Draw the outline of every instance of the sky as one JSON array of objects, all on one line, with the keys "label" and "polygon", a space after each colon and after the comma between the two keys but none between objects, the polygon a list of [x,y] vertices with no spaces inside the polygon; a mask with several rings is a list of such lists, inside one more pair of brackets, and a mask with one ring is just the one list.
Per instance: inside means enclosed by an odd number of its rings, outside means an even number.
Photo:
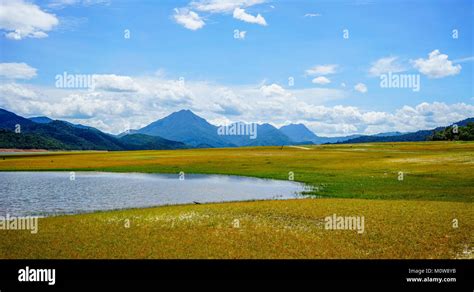
[{"label": "sky", "polygon": [[255,0],[120,1],[108,0],[52,0],[48,1],[0,0],[0,107],[24,116],[46,116],[92,126],[114,134],[144,126],[177,110],[190,109],[217,126],[237,121],[270,123],[278,127],[290,123],[303,123],[319,136],[335,136],[399,131],[406,132],[443,126],[474,116],[473,35],[474,1],[426,0],[277,1]]}]

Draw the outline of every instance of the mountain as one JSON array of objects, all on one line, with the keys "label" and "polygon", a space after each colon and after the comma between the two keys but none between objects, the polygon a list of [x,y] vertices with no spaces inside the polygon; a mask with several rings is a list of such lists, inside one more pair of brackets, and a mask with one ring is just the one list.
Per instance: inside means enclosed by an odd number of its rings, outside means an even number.
[{"label": "mountain", "polygon": [[[426,141],[430,140],[434,132],[443,131],[446,127],[438,127],[430,130],[422,130],[410,133],[406,133],[398,135],[386,136],[376,136],[378,135],[370,136],[362,136],[354,139],[350,139],[341,143],[358,143],[381,142],[411,142]],[[466,126],[469,122],[474,122],[474,118],[467,118],[467,119],[454,123],[447,127],[449,127],[455,124],[459,126]]]},{"label": "mountain", "polygon": [[44,116],[40,116],[36,117],[30,117],[29,120],[35,122],[35,123],[46,124],[52,122],[53,120],[48,117]]},{"label": "mountain", "polygon": [[472,118],[468,118],[464,120],[458,122],[451,125],[449,126],[453,126],[455,124],[458,126],[466,126],[470,123],[474,123],[474,117]]},{"label": "mountain", "polygon": [[474,119],[469,119],[456,123],[456,127],[454,127],[454,124],[441,130],[434,132],[432,136],[430,136],[430,140],[437,141],[474,141]]},{"label": "mountain", "polygon": [[217,127],[209,123],[204,119],[196,115],[191,110],[179,110],[181,111],[175,112],[164,118],[158,120],[132,133],[143,134],[154,136],[158,136],[170,140],[182,142],[193,147],[228,147],[233,145],[220,137],[217,133]]},{"label": "mountain", "polygon": [[433,133],[433,130],[422,130],[416,132],[399,135],[391,136],[362,136],[355,138],[339,142],[337,143],[360,143],[381,142],[410,142],[423,141],[427,141],[429,136]]},{"label": "mountain", "polygon": [[[302,124],[292,124],[284,126],[278,129],[269,124],[254,124],[236,123],[226,126],[217,127],[209,123],[189,110],[183,110],[175,112],[140,129],[128,131],[116,136],[101,131],[92,127],[51,119],[47,117],[34,117],[27,119],[5,110],[0,109],[0,138],[0,148],[30,148],[80,150],[139,150],[197,148],[256,146],[270,146],[298,144],[351,143],[379,142],[424,141],[433,139],[433,132],[446,129],[446,127],[440,127],[430,130],[423,130],[411,133],[389,132],[369,136],[353,135],[341,137],[319,137]],[[460,127],[464,127],[470,122],[474,122],[474,118],[469,118],[455,123]],[[22,133],[15,133],[18,125]]]},{"label": "mountain", "polygon": [[[314,143],[318,144],[339,142],[361,136],[355,135],[344,137],[319,137],[313,133],[302,124],[284,126],[280,130],[269,124],[265,124],[257,125],[257,134],[255,139],[251,139],[250,135],[219,135],[218,131],[220,127],[215,126],[209,123],[189,110],[181,110],[150,124],[143,128],[122,133],[118,135],[120,137],[129,134],[134,134],[138,133],[161,137],[167,139],[182,142],[193,147],[226,147],[259,146],[284,145],[308,143],[309,144]],[[250,125],[240,122],[225,126],[229,128],[235,125]]]},{"label": "mountain", "polygon": [[226,126],[229,132],[232,133],[229,129],[236,128],[234,129],[240,128],[240,133],[245,135],[221,135],[220,137],[229,143],[235,146],[241,147],[242,146],[258,146],[281,145],[290,145],[295,143],[295,141],[292,141],[289,137],[273,126],[267,123],[263,124],[254,124],[256,123],[249,124],[238,122]]},{"label": "mountain", "polygon": [[249,144],[249,146],[256,146],[277,145],[290,145],[294,143],[290,138],[273,126],[269,124],[265,123],[257,126],[257,137],[254,141]]},{"label": "mountain", "polygon": [[305,125],[301,124],[288,124],[290,125],[282,126],[279,130],[293,141],[296,142],[304,142],[309,141],[313,142],[317,140],[318,140],[319,137],[309,130]]},{"label": "mountain", "polygon": [[370,136],[382,137],[399,136],[404,134],[400,132],[386,132],[384,133],[380,133],[373,135]]},{"label": "mountain", "polygon": [[292,141],[300,143],[304,143],[311,144],[309,143],[320,144],[333,143],[342,142],[351,139],[356,138],[361,136],[359,135],[355,135],[335,137],[322,137],[315,134],[304,125],[302,124],[290,124],[280,128],[280,131],[289,137]]},{"label": "mountain", "polygon": [[317,144],[338,143],[342,142],[352,139],[354,139],[362,136],[357,134],[356,134],[354,135],[345,136],[329,137],[319,137]]},{"label": "mountain", "polygon": [[168,140],[160,137],[155,136],[151,136],[143,134],[131,134],[120,137],[119,139],[123,144],[127,145],[127,150],[143,150],[166,149],[180,149],[187,148],[185,144],[180,142]]},{"label": "mountain", "polygon": [[[56,120],[46,123],[37,123],[0,108],[0,129],[3,129],[2,134],[2,148],[24,148],[78,150],[121,150],[144,149],[172,149],[185,147],[180,143],[156,137],[138,137],[121,140],[109,134],[104,133],[97,129],[85,126],[79,127],[67,122]],[[19,125],[20,133],[15,133],[16,125]],[[30,147],[26,147],[28,143],[32,143]]]},{"label": "mountain", "polygon": [[16,127],[16,125],[19,125],[21,129],[26,126],[34,125],[35,123],[29,120],[10,112],[3,109],[0,109],[0,128],[12,131],[14,131]]},{"label": "mountain", "polygon": [[0,148],[5,149],[45,149],[58,150],[67,148],[64,144],[54,139],[44,137],[34,134],[18,134],[14,132],[0,129]]},{"label": "mountain", "polygon": [[[30,120],[36,123],[43,124],[48,124],[54,121],[54,120],[48,117],[44,116],[40,116],[38,117],[33,117],[27,118]],[[97,130],[97,129],[92,127],[79,124],[75,124],[65,121],[58,120],[60,121],[68,124],[72,126],[77,128],[88,129],[93,129]]]}]

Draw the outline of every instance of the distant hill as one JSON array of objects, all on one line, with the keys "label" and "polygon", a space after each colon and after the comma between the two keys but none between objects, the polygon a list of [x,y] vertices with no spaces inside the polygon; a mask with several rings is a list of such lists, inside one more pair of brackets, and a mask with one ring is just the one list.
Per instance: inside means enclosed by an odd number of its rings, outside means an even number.
[{"label": "distant hill", "polygon": [[[413,142],[426,141],[431,140],[433,135],[435,132],[444,130],[447,127],[438,127],[430,130],[422,130],[410,133],[400,134],[402,135],[382,136],[376,136],[378,135],[370,136],[362,136],[354,139],[350,139],[346,141],[340,143],[359,143],[382,142]],[[469,118],[464,120],[463,120],[453,124],[449,126],[451,126],[455,124],[459,126],[466,126],[470,122],[474,122],[474,118]]]},{"label": "distant hill", "polygon": [[468,118],[463,120],[456,123],[453,123],[451,126],[455,124],[458,126],[466,126],[470,123],[474,123],[474,117],[472,118]]},{"label": "distant hill", "polygon": [[258,125],[257,130],[257,134],[258,133],[257,137],[254,141],[249,144],[249,146],[255,146],[278,145],[290,145],[294,143],[290,138],[273,126],[267,123],[260,125]]},{"label": "distant hill", "polygon": [[[449,133],[439,133],[434,137],[434,133],[443,130],[447,127],[439,127],[435,129],[418,131],[410,133],[388,132],[368,136],[356,135],[337,137],[320,137],[314,133],[302,124],[289,124],[278,129],[270,124],[253,124],[235,123],[225,127],[231,127],[235,125],[244,126],[256,125],[257,129],[253,140],[250,132],[221,132],[222,128],[211,124],[188,109],[175,112],[140,129],[127,131],[116,136],[91,127],[59,120],[55,120],[44,116],[34,117],[27,119],[0,108],[0,129],[4,129],[1,134],[2,141],[1,148],[33,148],[79,150],[139,150],[224,147],[257,146],[273,146],[307,144],[348,143],[422,141],[433,139],[450,139]],[[464,127],[470,122],[474,122],[474,118],[469,118],[455,123],[460,127]],[[16,124],[21,126],[21,134],[14,133]],[[465,137],[470,136],[470,129],[462,132]]]},{"label": "distant hill", "polygon": [[309,141],[313,142],[318,140],[319,137],[309,130],[305,125],[301,124],[290,124],[285,126],[281,126],[279,130],[293,141],[296,142],[302,142]]},{"label": "distant hill", "polygon": [[67,148],[67,146],[58,141],[54,139],[44,137],[34,134],[18,134],[14,132],[0,129],[0,148],[7,149],[43,149],[58,150]]},{"label": "distant hill", "polygon": [[[104,133],[97,129],[85,126],[79,127],[68,122],[56,120],[45,123],[37,123],[0,108],[0,129],[3,129],[2,136],[2,142],[5,148],[57,149],[72,150],[121,150],[144,149],[171,149],[175,146],[181,148],[183,144],[155,137],[150,139],[143,137],[138,137],[134,139],[128,139],[121,140],[109,134]],[[20,126],[20,133],[15,133],[16,124]],[[29,141],[32,145],[27,146]],[[45,121],[45,119],[40,119],[40,121]],[[141,141],[144,145],[139,145]]]},{"label": "distant hill", "polygon": [[[38,117],[33,117],[27,118],[30,120],[36,123],[44,124],[48,124],[56,120],[54,120],[48,117],[44,116],[40,116]],[[60,121],[70,125],[77,128],[89,129],[93,129],[97,130],[97,129],[92,127],[79,124],[75,124],[65,121],[61,121],[60,119]]]},{"label": "distant hill", "polygon": [[41,116],[37,117],[31,117],[28,119],[36,123],[45,124],[49,123],[53,121],[54,120],[49,118],[49,117],[44,116]]},{"label": "distant hill", "polygon": [[391,136],[362,136],[344,141],[338,142],[339,143],[360,143],[381,142],[408,142],[425,141],[429,140],[428,137],[434,132],[431,130],[422,130],[416,132],[399,135]]},{"label": "distant hill", "polygon": [[180,149],[187,148],[185,144],[180,142],[168,140],[160,137],[155,136],[151,136],[143,134],[129,134],[122,137],[118,139],[124,144],[127,145],[127,149],[132,150],[142,150],[165,149]]},{"label": "distant hill", "polygon": [[256,128],[255,137],[251,137],[252,132],[243,133],[246,135],[224,135],[220,136],[222,139],[235,146],[258,146],[281,145],[290,145],[296,142],[290,139],[290,138],[273,126],[267,123],[263,124],[255,124],[235,123],[227,126],[227,127],[231,127],[235,125],[243,125],[244,127],[252,125]]},{"label": "distant hill", "polygon": [[398,132],[386,132],[384,133],[379,133],[371,136],[383,137],[396,136],[404,135],[402,134],[404,133]]},{"label": "distant hill", "polygon": [[307,142],[307,144],[313,143],[316,144],[321,144],[342,142],[350,139],[360,137],[361,135],[340,136],[336,137],[326,137],[318,136],[315,134],[304,125],[302,124],[290,124],[280,128],[280,131],[289,137],[293,142],[303,143]]},{"label": "distant hill", "polygon": [[474,141],[474,119],[469,119],[456,123],[456,127],[454,127],[454,124],[450,126],[440,130],[434,132],[430,139],[436,141],[454,141],[452,140],[461,141]]}]

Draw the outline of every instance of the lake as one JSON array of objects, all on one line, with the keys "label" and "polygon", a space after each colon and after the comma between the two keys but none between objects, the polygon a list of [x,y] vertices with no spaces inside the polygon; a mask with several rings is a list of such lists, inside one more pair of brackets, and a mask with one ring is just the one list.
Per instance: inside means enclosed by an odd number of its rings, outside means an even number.
[{"label": "lake", "polygon": [[103,172],[75,172],[72,180],[69,172],[0,172],[0,215],[21,216],[33,215],[48,216],[63,214],[83,213],[104,210],[147,207],[163,205],[216,202],[279,199],[286,199],[302,197],[301,193],[307,189],[304,184],[288,181],[273,180],[234,176],[186,174],[181,181],[178,174],[109,173]]}]

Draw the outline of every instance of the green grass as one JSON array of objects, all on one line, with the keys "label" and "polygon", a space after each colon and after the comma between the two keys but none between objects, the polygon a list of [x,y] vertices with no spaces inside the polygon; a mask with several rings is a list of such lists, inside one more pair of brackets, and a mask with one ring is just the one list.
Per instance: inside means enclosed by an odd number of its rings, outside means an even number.
[{"label": "green grass", "polygon": [[[28,155],[0,157],[0,171],[43,170],[93,170],[123,172],[204,173],[230,174],[281,179],[288,179],[288,173],[293,171],[295,180],[319,187],[313,192],[318,198],[301,200],[269,201],[173,206],[105,212],[39,219],[39,234],[31,234],[27,231],[0,231],[0,258],[467,258],[471,258],[474,238],[474,142],[429,142],[423,143],[405,143],[305,146],[306,149],[287,147],[269,147],[92,153],[55,153],[51,155]],[[324,230],[319,223],[321,218],[332,215],[365,216],[365,231],[362,235],[350,230],[338,231]],[[403,181],[398,180],[399,171],[405,172]],[[233,222],[238,219],[241,228],[233,228]],[[459,228],[453,228],[453,219],[459,220]],[[124,228],[125,221],[130,219],[130,228]]]},{"label": "green grass", "polygon": [[[469,258],[464,249],[472,247],[474,227],[472,216],[473,207],[471,203],[372,200],[350,199],[306,199],[302,200],[246,202],[195,205],[167,206],[154,208],[126,210],[40,219],[38,234],[32,234],[28,231],[3,231],[0,243],[0,258],[7,258],[428,258]],[[365,232],[360,234],[352,230],[325,230],[320,223],[320,219],[333,214],[344,216],[365,216]],[[453,228],[452,222],[453,218],[459,219],[459,228]],[[239,220],[239,228],[234,227],[235,220]]]}]

